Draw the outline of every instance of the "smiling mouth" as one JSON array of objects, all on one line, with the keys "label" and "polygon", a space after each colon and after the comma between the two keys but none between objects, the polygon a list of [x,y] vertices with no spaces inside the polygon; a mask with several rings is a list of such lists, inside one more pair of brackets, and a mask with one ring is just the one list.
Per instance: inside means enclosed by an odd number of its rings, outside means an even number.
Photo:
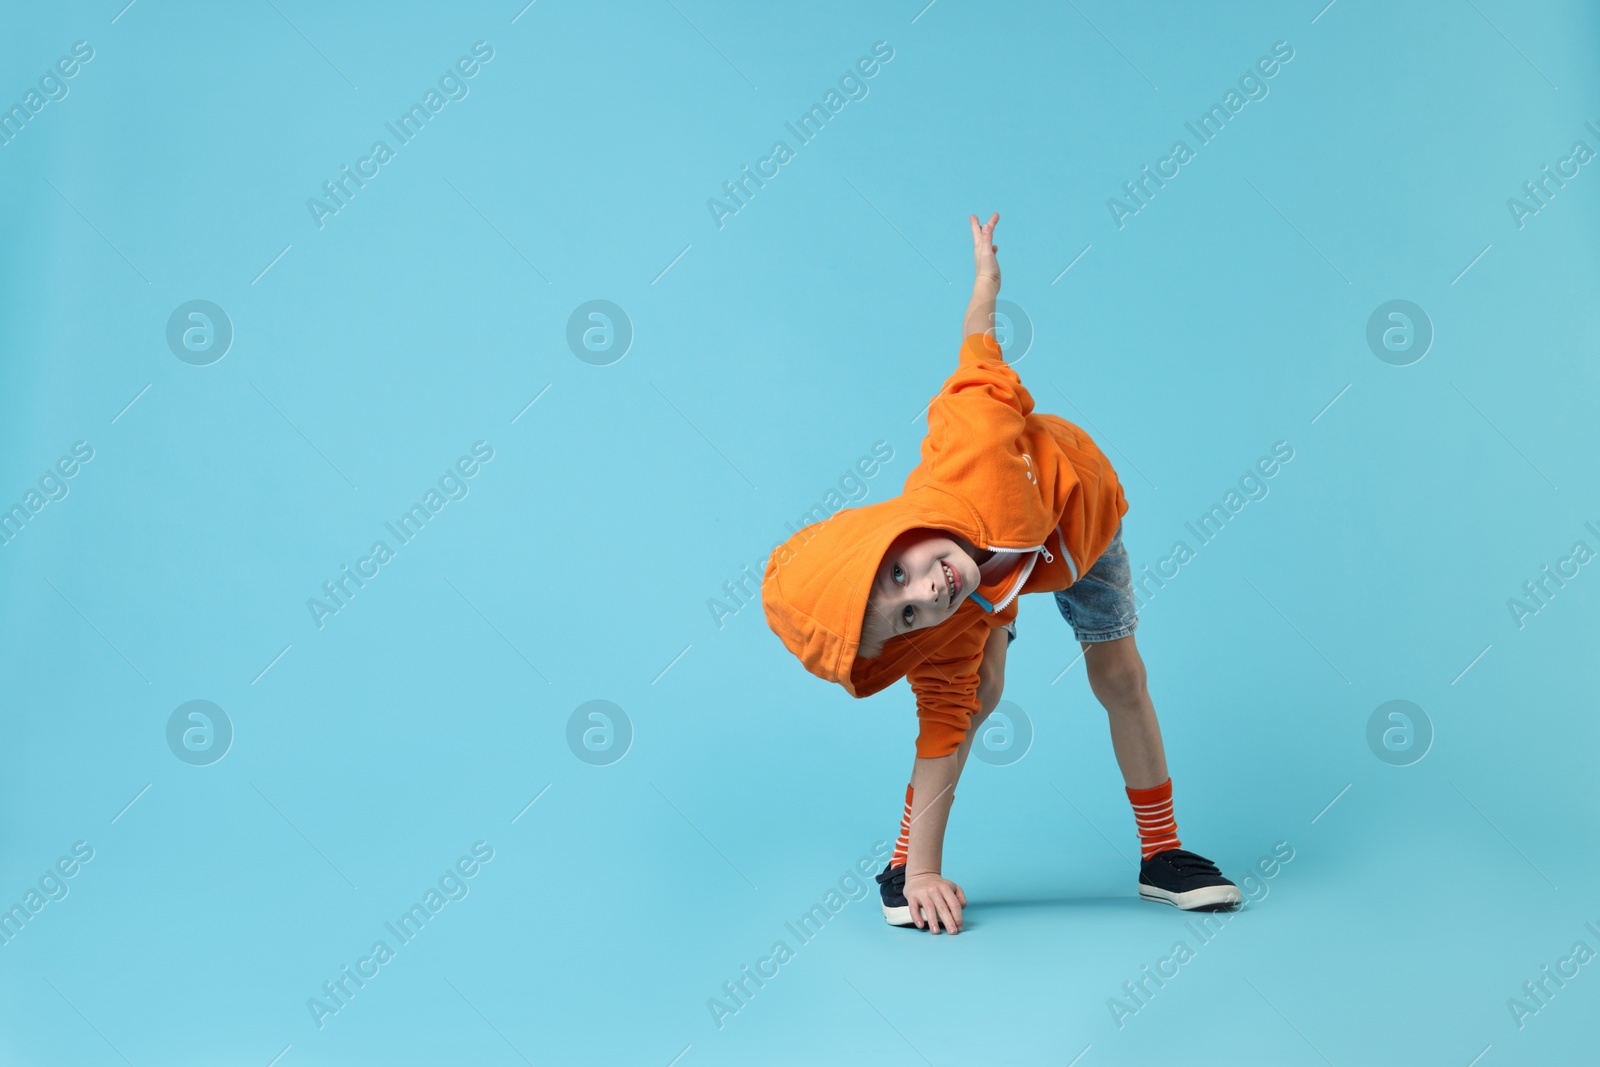
[{"label": "smiling mouth", "polygon": [[940,561],[946,578],[948,593],[947,606],[953,605],[955,598],[959,591],[959,577],[947,562]]}]

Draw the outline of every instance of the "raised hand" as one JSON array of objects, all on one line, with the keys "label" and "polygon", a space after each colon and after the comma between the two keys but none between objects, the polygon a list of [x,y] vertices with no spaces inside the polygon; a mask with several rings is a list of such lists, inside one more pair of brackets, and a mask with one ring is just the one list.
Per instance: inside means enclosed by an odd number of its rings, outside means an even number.
[{"label": "raised hand", "polygon": [[999,219],[998,213],[994,213],[988,222],[980,225],[976,215],[969,216],[974,248],[975,272],[979,278],[992,278],[997,287],[1000,282],[1000,270],[996,256],[999,248],[992,243],[994,231]]}]

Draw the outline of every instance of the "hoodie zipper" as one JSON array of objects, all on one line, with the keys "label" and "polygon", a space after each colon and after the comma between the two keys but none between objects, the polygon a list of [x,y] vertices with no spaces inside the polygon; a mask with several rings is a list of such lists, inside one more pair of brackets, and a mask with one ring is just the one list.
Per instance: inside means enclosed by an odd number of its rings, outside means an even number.
[{"label": "hoodie zipper", "polygon": [[1041,545],[1023,549],[990,549],[994,552],[1033,553],[1027,559],[1021,573],[1004,598],[996,603],[991,610],[992,613],[997,613],[1005,609],[1020,593],[1037,561],[1040,551],[1044,554],[1047,561],[1054,561],[1046,545]]},{"label": "hoodie zipper", "polygon": [[1062,532],[1058,525],[1055,530],[1062,554],[1067,563],[1069,571],[1074,583],[1078,580],[1078,576],[1075,565],[1070,554],[1067,550]]},{"label": "hoodie zipper", "polygon": [[[1042,554],[1047,563],[1054,562],[1055,557],[1051,553],[1046,543],[1032,548],[1016,549],[990,549],[991,552],[1006,552],[1010,553],[1027,552],[1035,553],[1026,562],[1022,572],[1005,597],[993,606],[990,613],[997,613],[1003,610],[1019,595],[1038,559],[1038,555]],[[1059,526],[1055,530],[1063,556],[1067,559],[1069,571],[1076,582],[1076,571],[1066,550]]]}]

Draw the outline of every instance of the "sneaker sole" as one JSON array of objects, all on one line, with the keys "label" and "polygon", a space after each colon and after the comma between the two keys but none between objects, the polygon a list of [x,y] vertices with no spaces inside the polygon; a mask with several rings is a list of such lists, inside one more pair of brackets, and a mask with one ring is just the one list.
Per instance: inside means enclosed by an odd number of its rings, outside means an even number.
[{"label": "sneaker sole", "polygon": [[882,908],[886,922],[893,926],[914,926],[909,905],[894,907],[884,904]]},{"label": "sneaker sole", "polygon": [[1175,893],[1152,886],[1141,884],[1138,889],[1142,899],[1168,904],[1183,910],[1217,910],[1241,904],[1242,895],[1236,886],[1211,886],[1180,893]]}]

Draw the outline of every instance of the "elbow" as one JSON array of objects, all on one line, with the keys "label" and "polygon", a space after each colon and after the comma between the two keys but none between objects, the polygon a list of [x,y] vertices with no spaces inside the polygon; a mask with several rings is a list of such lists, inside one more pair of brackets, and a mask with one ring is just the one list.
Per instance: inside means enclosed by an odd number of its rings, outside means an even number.
[{"label": "elbow", "polygon": [[916,748],[917,759],[940,759],[954,755],[960,747],[960,740],[956,739],[947,741],[927,742],[919,738]]},{"label": "elbow", "polygon": [[962,715],[960,723],[938,719],[924,718],[915,744],[917,759],[938,759],[955,754],[965,738],[967,730],[967,716]]}]

